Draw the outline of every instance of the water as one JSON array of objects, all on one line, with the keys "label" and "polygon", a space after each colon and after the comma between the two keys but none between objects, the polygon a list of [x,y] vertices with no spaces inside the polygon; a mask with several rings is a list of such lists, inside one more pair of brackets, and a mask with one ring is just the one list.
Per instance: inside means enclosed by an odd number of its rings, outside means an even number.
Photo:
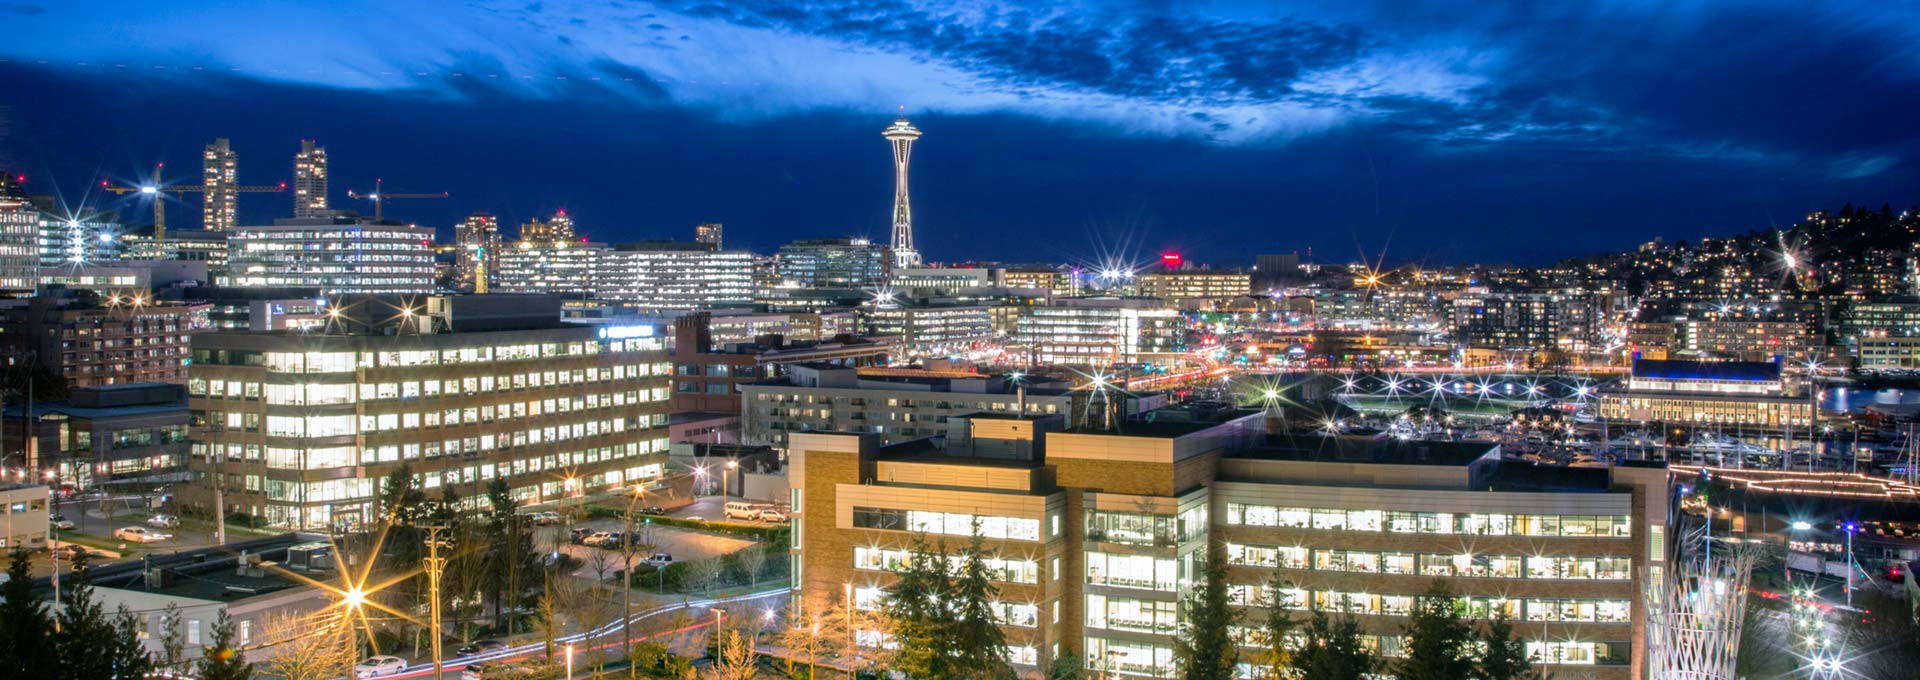
[{"label": "water", "polygon": [[1823,391],[1821,405],[1824,410],[1860,413],[1868,406],[1874,404],[1920,404],[1920,389],[1901,389],[1895,388],[1873,389],[1852,389],[1844,387],[1828,388]]}]

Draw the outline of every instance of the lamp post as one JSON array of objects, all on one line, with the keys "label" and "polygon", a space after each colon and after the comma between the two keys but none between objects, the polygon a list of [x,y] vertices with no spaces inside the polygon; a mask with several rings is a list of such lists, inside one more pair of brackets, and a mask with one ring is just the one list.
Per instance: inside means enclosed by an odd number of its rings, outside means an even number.
[{"label": "lamp post", "polygon": [[848,640],[848,680],[857,680],[856,673],[858,650],[855,632],[854,617],[854,607],[853,588],[851,582],[843,583],[844,598],[846,602],[846,625]]},{"label": "lamp post", "polygon": [[566,663],[566,680],[572,680],[573,676],[574,658],[574,643],[568,643],[565,645]]},{"label": "lamp post", "polygon": [[354,616],[365,601],[365,592],[356,586],[342,592],[342,601],[344,608],[341,619],[345,629],[349,658],[347,667],[352,668],[360,662],[360,651],[357,638],[357,633],[353,627]]},{"label": "lamp post", "polygon": [[442,680],[444,668],[442,650],[441,617],[441,578],[447,560],[438,553],[441,541],[438,534],[447,527],[438,524],[427,527],[428,534],[427,543],[429,554],[425,561],[428,570],[430,598],[430,632],[432,637],[431,646],[434,680]]},{"label": "lamp post", "polygon": [[1858,527],[1857,523],[1849,522],[1843,525],[1847,535],[1846,552],[1846,578],[1845,591],[1847,604],[1851,607],[1854,579],[1854,570],[1855,566],[1853,549],[1854,535]]},{"label": "lamp post", "polygon": [[723,618],[724,612],[721,608],[716,606],[711,608],[714,615],[715,626],[714,641],[714,645],[715,664],[719,663],[724,653],[724,625]]},{"label": "lamp post", "polygon": [[722,471],[723,475],[722,480],[721,494],[724,499],[731,496],[731,490],[728,481],[730,473],[738,468],[738,460],[728,460]]},{"label": "lamp post", "polygon": [[645,496],[644,484],[635,483],[624,516],[624,529],[622,543],[625,569],[623,573],[622,602],[623,634],[623,649],[628,662],[630,678],[637,677],[637,670],[632,657],[632,637],[631,627],[632,621],[630,599],[633,585],[632,572],[635,543],[633,517],[634,505]]}]

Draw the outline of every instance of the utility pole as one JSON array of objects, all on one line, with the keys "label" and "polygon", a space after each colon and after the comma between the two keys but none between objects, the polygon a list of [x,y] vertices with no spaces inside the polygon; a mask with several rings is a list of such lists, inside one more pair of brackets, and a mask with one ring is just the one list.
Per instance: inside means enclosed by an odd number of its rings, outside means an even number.
[{"label": "utility pole", "polygon": [[439,555],[441,541],[438,535],[448,527],[438,524],[426,526],[428,534],[426,543],[430,553],[425,560],[429,576],[430,602],[430,630],[434,680],[442,680],[443,666],[441,624],[441,579],[447,559]]}]

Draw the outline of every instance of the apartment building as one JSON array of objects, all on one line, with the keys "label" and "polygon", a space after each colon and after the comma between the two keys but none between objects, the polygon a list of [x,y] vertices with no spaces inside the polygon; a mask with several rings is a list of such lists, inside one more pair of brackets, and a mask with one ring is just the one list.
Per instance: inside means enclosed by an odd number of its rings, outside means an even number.
[{"label": "apartment building", "polygon": [[661,477],[667,453],[668,358],[657,326],[574,326],[559,322],[559,301],[551,296],[479,295],[424,299],[374,296],[330,300],[330,325],[310,332],[217,332],[195,335],[189,391],[195,433],[189,465],[197,481],[181,491],[183,503],[210,510],[215,483],[224,487],[226,511],[254,515],[263,525],[295,529],[350,526],[371,518],[378,480],[404,464],[410,466],[425,489],[459,484],[464,498],[477,499],[482,484],[504,477],[517,501],[538,502],[603,492]]},{"label": "apartment building", "polygon": [[31,353],[67,380],[69,387],[78,388],[132,383],[161,382],[184,383],[188,369],[188,344],[191,334],[207,328],[207,304],[159,303],[144,295],[100,295],[87,291],[57,291],[0,309],[0,345],[18,354]]},{"label": "apartment building", "polygon": [[[1619,679],[1645,677],[1645,590],[1665,569],[1669,473],[1661,466],[1583,469],[1504,465],[1494,445],[1269,433],[1261,415],[1203,408],[1172,408],[1104,430],[1066,427],[1059,417],[988,414],[954,419],[962,435],[939,449],[926,440],[887,445],[874,433],[793,433],[790,442],[796,604],[801,607],[880,609],[888,586],[917,543],[957,545],[980,539],[1001,594],[995,605],[1017,664],[1030,673],[1071,652],[1099,677],[1173,677],[1179,601],[1196,587],[1210,549],[1228,561],[1229,593],[1248,621],[1258,621],[1268,607],[1330,610],[1356,616],[1367,642],[1385,656],[1399,655],[1406,614],[1435,579],[1444,579],[1477,619],[1504,610],[1542,671]],[[1251,623],[1233,631],[1243,641]]]}]

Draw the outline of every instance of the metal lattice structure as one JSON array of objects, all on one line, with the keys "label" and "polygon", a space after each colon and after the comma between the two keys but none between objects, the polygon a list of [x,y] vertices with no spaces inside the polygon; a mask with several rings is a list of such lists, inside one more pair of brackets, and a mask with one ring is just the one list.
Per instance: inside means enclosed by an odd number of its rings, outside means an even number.
[{"label": "metal lattice structure", "polygon": [[1687,525],[1673,547],[1680,557],[1648,593],[1648,656],[1652,677],[1664,680],[1734,680],[1751,573],[1759,552],[1745,543],[1712,540],[1710,522],[1683,516],[1680,523]]},{"label": "metal lattice structure", "polygon": [[893,214],[891,249],[893,259],[892,264],[895,269],[915,268],[921,265],[921,258],[913,243],[912,223],[908,194],[908,168],[912,144],[923,134],[903,117],[898,119],[882,133],[891,144],[896,172],[896,181]]}]

